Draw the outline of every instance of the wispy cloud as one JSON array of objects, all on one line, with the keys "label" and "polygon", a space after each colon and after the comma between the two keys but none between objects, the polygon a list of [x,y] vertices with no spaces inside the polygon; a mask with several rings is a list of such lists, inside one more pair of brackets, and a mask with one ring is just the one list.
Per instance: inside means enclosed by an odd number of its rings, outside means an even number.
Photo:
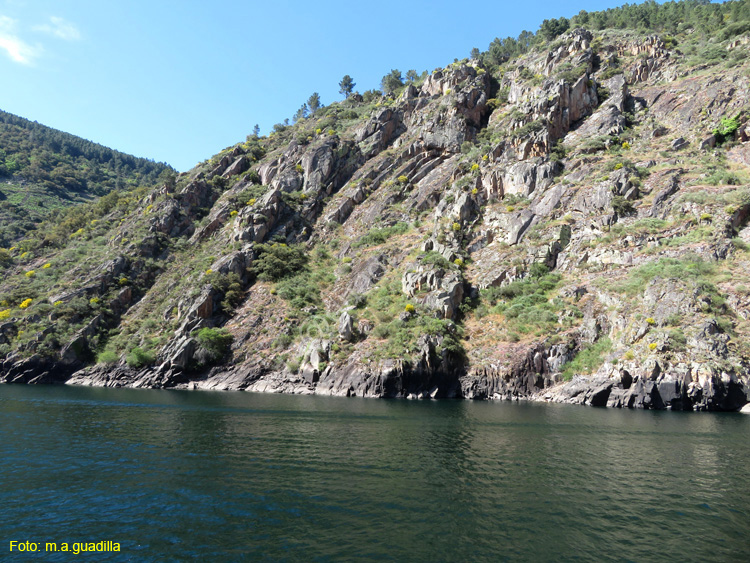
[{"label": "wispy cloud", "polygon": [[42,32],[67,41],[73,41],[81,39],[81,34],[75,25],[60,17],[53,16],[49,18],[49,23],[38,25],[33,27],[34,31]]},{"label": "wispy cloud", "polygon": [[22,40],[16,33],[17,21],[7,16],[0,15],[0,49],[4,50],[9,58],[15,62],[26,65],[32,65],[35,59],[40,55],[42,50],[40,46],[34,46]]}]

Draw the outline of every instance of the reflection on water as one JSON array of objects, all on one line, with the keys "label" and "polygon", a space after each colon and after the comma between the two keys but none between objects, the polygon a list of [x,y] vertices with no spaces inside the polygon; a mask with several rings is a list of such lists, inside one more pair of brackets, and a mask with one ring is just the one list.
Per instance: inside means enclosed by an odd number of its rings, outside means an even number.
[{"label": "reflection on water", "polygon": [[[3,541],[120,541],[124,551],[108,560],[337,560],[456,561],[663,560],[669,553],[682,559],[749,560],[750,502],[750,416],[623,411],[536,404],[389,401],[224,393],[0,386],[0,488],[3,493],[0,530]],[[47,554],[46,560],[69,561],[69,556]]]}]

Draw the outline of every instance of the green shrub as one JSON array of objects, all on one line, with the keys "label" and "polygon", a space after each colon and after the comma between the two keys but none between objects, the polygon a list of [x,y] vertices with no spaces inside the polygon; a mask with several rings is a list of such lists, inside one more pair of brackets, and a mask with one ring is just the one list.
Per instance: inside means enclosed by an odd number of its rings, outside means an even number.
[{"label": "green shrub", "polygon": [[622,196],[614,196],[612,202],[612,207],[616,214],[622,216],[629,215],[635,211],[633,204]]},{"label": "green shrub", "polygon": [[750,249],[750,245],[749,245],[742,239],[738,237],[736,237],[732,239],[732,243],[734,247],[738,250],[745,252],[749,251]]},{"label": "green shrub", "polygon": [[244,177],[245,181],[251,182],[253,184],[260,185],[261,183],[261,179],[259,174],[256,169],[255,171],[254,169],[248,172]]},{"label": "green shrub", "polygon": [[307,265],[308,260],[303,248],[301,245],[296,245],[288,246],[282,243],[274,243],[256,245],[255,249],[259,255],[253,266],[258,278],[263,281],[277,281],[292,275],[301,270]]},{"label": "green shrub", "polygon": [[97,363],[110,364],[114,364],[118,362],[120,358],[116,352],[109,350],[105,350],[97,355]]},{"label": "green shrub", "polygon": [[374,246],[383,244],[392,236],[406,233],[409,229],[409,225],[404,222],[399,222],[391,226],[382,228],[374,228],[358,240],[352,244],[352,248],[358,248]]},{"label": "green shrub", "polygon": [[438,268],[447,269],[451,269],[451,263],[441,254],[435,251],[429,251],[418,258],[418,259],[422,264],[434,266]]},{"label": "green shrub", "polygon": [[322,303],[320,296],[320,290],[318,286],[312,279],[308,272],[302,272],[298,274],[279,281],[276,289],[279,296],[292,305],[295,309],[300,310],[310,306],[321,307]]},{"label": "green shrub", "polygon": [[272,343],[272,349],[285,349],[293,343],[293,339],[291,335],[287,334],[280,334]]},{"label": "green shrub", "polygon": [[512,131],[510,135],[511,138],[516,138],[525,137],[540,131],[546,127],[546,120],[542,119],[537,119],[518,128]]},{"label": "green shrub", "polygon": [[679,351],[684,350],[686,347],[687,340],[685,335],[683,331],[679,329],[673,329],[668,332],[669,341],[674,351]]},{"label": "green shrub", "polygon": [[553,146],[550,152],[549,158],[553,162],[561,162],[566,156],[566,150],[561,140],[558,140]]},{"label": "green shrub", "polygon": [[716,63],[726,58],[728,54],[725,48],[718,45],[713,45],[708,47],[701,53],[700,58],[703,62],[708,63]]},{"label": "green shrub", "polygon": [[738,185],[743,183],[738,175],[726,170],[716,170],[703,180],[704,183],[710,185]]},{"label": "green shrub", "polygon": [[139,369],[151,364],[155,361],[156,357],[154,353],[143,349],[139,347],[133,347],[126,357],[126,362],[128,366],[135,369]]},{"label": "green shrub", "polygon": [[541,278],[549,273],[549,269],[545,263],[537,262],[532,264],[529,270],[529,274],[532,278],[537,279]]},{"label": "green shrub", "polygon": [[358,309],[365,307],[367,303],[367,298],[364,294],[355,292],[349,295],[348,300],[348,304]]},{"label": "green shrub", "polygon": [[603,71],[598,75],[598,79],[601,81],[607,80],[623,72],[619,65],[620,64],[615,63],[610,65]]},{"label": "green shrub", "polygon": [[198,343],[205,351],[208,357],[212,361],[217,361],[224,357],[229,350],[233,341],[233,335],[228,330],[221,328],[217,329],[211,328],[202,328],[197,332],[196,339]]},{"label": "green shrub", "polygon": [[581,152],[587,153],[591,153],[606,150],[607,146],[613,142],[612,137],[604,135],[590,138],[583,142],[580,147]]},{"label": "green shrub", "polygon": [[586,64],[582,64],[574,68],[571,63],[564,63],[558,67],[558,71],[557,78],[563,80],[572,85],[582,76],[586,73],[588,68]]}]

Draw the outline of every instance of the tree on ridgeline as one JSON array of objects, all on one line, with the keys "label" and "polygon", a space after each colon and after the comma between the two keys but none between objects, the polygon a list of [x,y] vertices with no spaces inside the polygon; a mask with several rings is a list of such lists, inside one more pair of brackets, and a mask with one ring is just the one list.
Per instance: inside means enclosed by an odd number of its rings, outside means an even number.
[{"label": "tree on ridgeline", "polygon": [[389,73],[382,78],[381,83],[381,87],[383,91],[387,94],[393,94],[400,88],[404,85],[401,72],[396,69],[392,69]]},{"label": "tree on ridgeline", "polygon": [[339,92],[347,98],[352,94],[353,89],[356,84],[353,80],[351,76],[347,74],[342,79],[339,83],[340,88]]},{"label": "tree on ridgeline", "polygon": [[294,122],[300,121],[299,120],[307,117],[309,112],[308,107],[306,103],[303,103],[301,107],[298,109],[293,118]]},{"label": "tree on ridgeline", "polygon": [[321,106],[320,95],[315,91],[309,98],[307,102],[307,106],[309,111],[309,115],[313,116],[316,112]]}]

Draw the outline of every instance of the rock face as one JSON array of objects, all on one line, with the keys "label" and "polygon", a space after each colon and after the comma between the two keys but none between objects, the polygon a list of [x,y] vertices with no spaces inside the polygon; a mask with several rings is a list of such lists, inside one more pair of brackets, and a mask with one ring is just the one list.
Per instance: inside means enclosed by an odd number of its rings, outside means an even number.
[{"label": "rock face", "polygon": [[402,282],[402,292],[413,299],[420,293],[419,301],[442,318],[453,319],[457,316],[459,306],[463,300],[464,293],[462,276],[457,272],[447,272],[442,269],[433,269],[420,266],[412,273],[408,272],[404,274]]},{"label": "rock face", "polygon": [[369,397],[446,398],[553,401],[601,407],[715,411],[738,411],[750,400],[750,186],[750,125],[746,112],[750,89],[746,60],[750,42],[727,41],[734,64],[696,67],[670,40],[629,32],[576,29],[491,69],[477,60],[452,63],[388,96],[353,95],[260,139],[252,136],[162,186],[99,203],[65,235],[62,249],[31,238],[28,251],[0,249],[0,382],[256,391]]}]

